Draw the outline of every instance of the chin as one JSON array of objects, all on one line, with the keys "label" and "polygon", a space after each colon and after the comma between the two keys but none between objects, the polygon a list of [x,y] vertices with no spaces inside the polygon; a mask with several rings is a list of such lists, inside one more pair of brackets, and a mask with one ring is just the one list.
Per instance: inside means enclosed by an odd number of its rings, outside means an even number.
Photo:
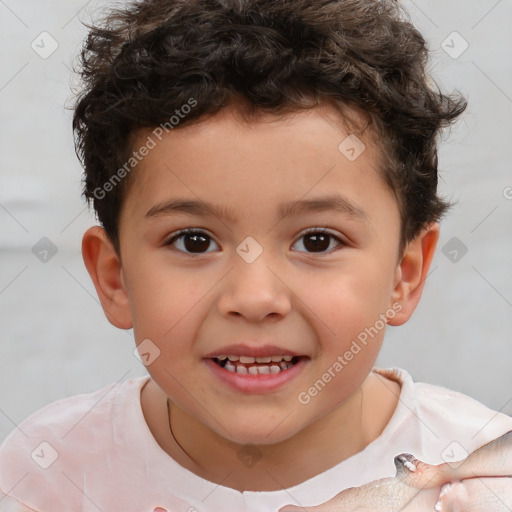
[{"label": "chin", "polygon": [[236,426],[232,425],[226,425],[226,430],[228,430],[230,435],[226,435],[226,431],[218,432],[218,434],[230,441],[239,445],[246,446],[244,445],[267,446],[274,445],[286,441],[295,435],[298,432],[286,430],[277,421],[275,425],[272,425],[267,422],[259,423],[254,422],[250,427],[245,424]]},{"label": "chin", "polygon": [[275,445],[287,440],[289,437],[284,436],[274,437],[268,436],[268,434],[264,433],[252,435],[248,435],[247,433],[228,439],[232,442],[241,446],[268,446]]}]

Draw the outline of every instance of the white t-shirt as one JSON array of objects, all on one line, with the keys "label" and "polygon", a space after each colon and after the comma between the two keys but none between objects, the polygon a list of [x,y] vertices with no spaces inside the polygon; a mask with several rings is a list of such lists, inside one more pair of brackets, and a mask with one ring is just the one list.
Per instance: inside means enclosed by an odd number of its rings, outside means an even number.
[{"label": "white t-shirt", "polygon": [[47,405],[22,422],[7,438],[0,449],[0,488],[7,496],[0,500],[0,511],[19,512],[33,510],[44,512],[79,511],[96,512],[274,512],[286,505],[314,506],[326,502],[344,489],[395,475],[394,456],[406,452],[430,464],[444,463],[443,454],[464,459],[464,450],[471,452],[512,430],[512,418],[491,410],[468,396],[436,386],[414,382],[406,371],[399,369],[373,370],[379,374],[398,381],[401,385],[400,399],[393,416],[381,435],[362,451],[328,470],[294,487],[271,492],[239,491],[207,481],[181,466],[160,448],[147,426],[141,409],[140,392],[149,377],[136,378],[90,393],[63,399]]}]

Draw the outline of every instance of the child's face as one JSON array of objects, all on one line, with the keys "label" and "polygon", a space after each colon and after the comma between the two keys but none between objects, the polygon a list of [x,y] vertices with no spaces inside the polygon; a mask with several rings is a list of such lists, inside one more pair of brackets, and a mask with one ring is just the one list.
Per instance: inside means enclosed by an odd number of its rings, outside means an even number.
[{"label": "child's face", "polygon": [[[375,362],[384,334],[382,317],[393,307],[398,276],[400,219],[395,198],[377,172],[377,155],[370,138],[360,136],[367,148],[355,161],[350,161],[337,147],[348,136],[333,109],[321,107],[282,118],[267,117],[247,125],[238,120],[228,108],[209,120],[170,132],[138,165],[120,219],[122,274],[137,344],[148,338],[161,352],[148,367],[149,373],[176,405],[221,436],[240,443],[269,444],[285,440],[340,405],[360,387]],[[299,364],[279,374],[245,376],[232,373],[212,360],[212,355],[300,355]],[[221,219],[192,204],[205,202],[230,215]],[[189,205],[148,215],[169,202],[187,201]],[[303,204],[307,206],[280,217],[285,205]],[[166,243],[184,228],[198,233],[175,239],[171,246]],[[338,196],[337,207],[313,207]],[[326,229],[324,237],[317,233],[305,236],[306,229]],[[320,378],[324,384],[317,393],[308,391]],[[149,132],[139,138],[142,146]],[[366,344],[361,342],[366,327]],[[151,358],[158,352],[151,348]]]}]

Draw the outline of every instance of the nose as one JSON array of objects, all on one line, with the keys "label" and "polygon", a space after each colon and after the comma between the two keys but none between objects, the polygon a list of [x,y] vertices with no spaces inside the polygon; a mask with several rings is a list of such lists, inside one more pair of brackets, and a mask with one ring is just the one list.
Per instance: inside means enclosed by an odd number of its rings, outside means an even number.
[{"label": "nose", "polygon": [[223,281],[223,286],[218,302],[218,310],[225,317],[244,317],[247,321],[255,323],[263,321],[266,317],[276,319],[285,317],[291,311],[291,290],[277,269],[267,264],[267,259],[262,255],[255,261],[248,263],[241,258],[235,257],[234,266]]}]

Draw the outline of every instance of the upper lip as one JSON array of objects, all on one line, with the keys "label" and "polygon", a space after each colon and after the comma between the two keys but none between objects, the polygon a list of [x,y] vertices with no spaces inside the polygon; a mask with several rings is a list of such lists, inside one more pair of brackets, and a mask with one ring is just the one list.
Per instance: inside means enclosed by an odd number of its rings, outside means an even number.
[{"label": "upper lip", "polygon": [[225,346],[206,355],[205,358],[214,358],[223,355],[231,355],[251,357],[279,356],[284,355],[298,356],[301,355],[292,350],[274,345],[263,345],[253,346],[245,344],[233,344],[231,345]]}]

